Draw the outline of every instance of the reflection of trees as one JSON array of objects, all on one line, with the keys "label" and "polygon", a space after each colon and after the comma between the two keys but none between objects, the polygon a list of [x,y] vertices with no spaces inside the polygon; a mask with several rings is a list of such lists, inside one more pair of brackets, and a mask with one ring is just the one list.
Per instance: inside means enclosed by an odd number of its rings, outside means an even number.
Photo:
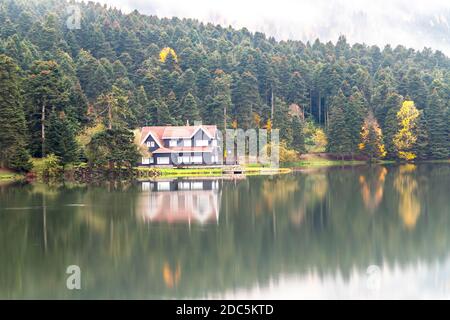
[{"label": "reflection of trees", "polygon": [[362,174],[359,176],[359,180],[361,188],[361,193],[366,210],[367,208],[371,213],[379,206],[383,198],[385,181],[388,170],[384,167],[379,167],[369,172],[368,176]]},{"label": "reflection of trees", "polygon": [[413,174],[416,169],[416,165],[408,164],[400,167],[396,176],[394,183],[395,188],[399,194],[400,198],[398,208],[399,213],[403,221],[404,226],[408,229],[414,229],[420,214],[421,209],[421,205],[417,194],[419,185]]},{"label": "reflection of trees", "polygon": [[[0,211],[0,297],[117,298],[155,298],[200,297],[226,290],[263,284],[285,273],[301,274],[314,270],[321,274],[341,274],[346,278],[355,268],[365,270],[368,265],[385,263],[403,265],[418,261],[434,261],[447,255],[450,244],[450,210],[448,200],[448,192],[450,185],[450,165],[423,165],[410,172],[392,167],[385,176],[384,195],[372,215],[366,214],[366,204],[361,196],[360,176],[364,176],[369,185],[375,185],[380,173],[379,168],[332,169],[315,173],[273,177],[253,177],[241,182],[223,182],[219,225],[155,224],[142,221],[139,217],[139,197],[143,195],[138,186],[126,185],[126,192],[122,192],[120,187],[110,189],[100,186],[64,186],[48,191],[42,186],[43,192],[47,192],[47,252],[42,241],[42,217],[40,208],[23,211]],[[0,189],[0,202],[3,207],[40,207],[42,192],[32,186],[18,186]],[[426,211],[426,224],[417,219],[414,229],[405,229],[403,221],[396,214],[402,201],[400,190],[407,190],[414,180],[417,186],[412,189],[417,200]],[[80,292],[71,292],[65,289],[65,268],[70,264],[77,264],[82,268],[84,289]],[[288,196],[274,196],[280,200],[270,201],[271,206],[263,199],[282,185],[284,180],[287,184]],[[64,206],[67,204],[82,204],[83,206]],[[257,215],[254,210],[258,205],[260,211]]]}]

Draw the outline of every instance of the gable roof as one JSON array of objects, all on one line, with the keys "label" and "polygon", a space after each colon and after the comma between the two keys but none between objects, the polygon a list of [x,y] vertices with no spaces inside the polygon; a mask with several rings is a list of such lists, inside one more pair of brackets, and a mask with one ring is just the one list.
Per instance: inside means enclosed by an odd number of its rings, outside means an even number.
[{"label": "gable roof", "polygon": [[210,138],[215,137],[217,130],[217,126],[213,125],[200,125],[198,126],[162,126],[144,127],[141,129],[142,133],[141,135],[143,138],[141,144],[145,143],[149,136],[152,136],[153,138],[159,146],[159,147],[163,147],[163,139],[191,139],[200,129]]}]

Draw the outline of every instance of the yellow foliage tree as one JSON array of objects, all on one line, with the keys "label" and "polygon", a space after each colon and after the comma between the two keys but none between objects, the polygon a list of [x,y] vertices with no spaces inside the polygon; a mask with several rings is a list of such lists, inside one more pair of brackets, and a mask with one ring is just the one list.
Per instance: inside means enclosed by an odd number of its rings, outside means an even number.
[{"label": "yellow foliage tree", "polygon": [[271,119],[268,119],[266,124],[266,128],[268,132],[269,130],[269,133],[272,129],[272,123]]},{"label": "yellow foliage tree", "polygon": [[415,106],[414,101],[404,101],[401,108],[397,114],[397,119],[399,126],[399,130],[393,138],[393,142],[398,152],[398,157],[407,161],[415,160],[416,154],[412,151],[417,141],[417,134],[418,122],[420,114],[419,110]]},{"label": "yellow foliage tree", "polygon": [[369,157],[371,162],[374,159],[379,159],[384,157],[387,155],[383,141],[383,136],[381,128],[379,126],[377,121],[372,113],[369,113],[365,120],[360,134],[361,136],[361,143],[359,144],[359,148],[361,152]]},{"label": "yellow foliage tree", "polygon": [[313,137],[314,147],[309,151],[312,152],[324,152],[328,143],[328,141],[327,137],[325,133],[322,129],[318,128],[314,131]]},{"label": "yellow foliage tree", "polygon": [[166,60],[169,54],[171,55],[176,62],[178,62],[178,58],[176,53],[173,49],[169,47],[166,47],[162,49],[159,55],[160,61],[164,63]]}]

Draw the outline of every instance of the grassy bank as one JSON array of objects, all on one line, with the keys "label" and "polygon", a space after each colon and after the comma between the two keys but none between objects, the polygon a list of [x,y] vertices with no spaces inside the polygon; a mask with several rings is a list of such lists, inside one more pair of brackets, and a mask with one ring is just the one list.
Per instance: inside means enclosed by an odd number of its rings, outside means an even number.
[{"label": "grassy bank", "polygon": [[[148,176],[154,176],[167,178],[188,177],[216,177],[221,176],[226,174],[227,169],[226,167],[220,168],[147,168],[139,167],[137,169],[140,177],[144,179]],[[243,166],[243,174],[248,175],[261,175],[280,174],[292,172],[290,168],[274,168],[266,167],[255,165],[249,166]]]},{"label": "grassy bank", "polygon": [[0,169],[0,181],[8,181],[19,180],[24,178],[24,176],[8,170]]},{"label": "grassy bank", "polygon": [[357,161],[335,160],[301,160],[297,162],[295,162],[287,163],[283,165],[283,167],[290,168],[299,168],[320,167],[343,166],[356,165],[363,165],[368,163],[364,161]]},{"label": "grassy bank", "polygon": [[159,168],[148,168],[140,167],[136,169],[140,178],[145,178],[154,176],[161,177],[206,177],[219,176],[223,174],[223,170],[220,168]]}]

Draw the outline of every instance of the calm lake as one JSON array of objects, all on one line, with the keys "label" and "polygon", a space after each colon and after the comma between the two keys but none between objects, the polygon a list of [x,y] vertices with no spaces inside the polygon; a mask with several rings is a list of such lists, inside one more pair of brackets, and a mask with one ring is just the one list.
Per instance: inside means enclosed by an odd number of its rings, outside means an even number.
[{"label": "calm lake", "polygon": [[[144,299],[189,298],[267,299],[364,298],[450,298],[450,164],[426,164],[420,165],[333,168],[308,170],[287,175],[225,178],[163,180],[155,182],[111,183],[88,185],[0,184],[0,298],[51,298],[62,299],[131,298]],[[68,290],[66,286],[66,268],[75,264],[81,268],[81,290]]]}]

